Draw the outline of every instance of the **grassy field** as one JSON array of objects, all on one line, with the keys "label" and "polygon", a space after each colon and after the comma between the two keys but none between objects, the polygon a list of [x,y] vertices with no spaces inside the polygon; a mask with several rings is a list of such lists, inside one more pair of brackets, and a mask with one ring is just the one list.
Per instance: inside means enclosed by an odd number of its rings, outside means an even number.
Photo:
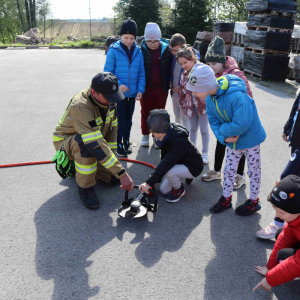
[{"label": "grassy field", "polygon": [[[45,37],[50,39],[51,38],[55,40],[63,40],[67,39],[67,36],[72,36],[72,37],[80,40],[85,39],[89,39],[90,35],[90,22],[69,22],[65,20],[52,20],[47,20],[46,24]],[[106,22],[91,22],[91,36],[108,36],[113,34],[113,24]],[[43,26],[39,27],[40,31],[40,36],[43,37],[44,35],[44,31]]]}]

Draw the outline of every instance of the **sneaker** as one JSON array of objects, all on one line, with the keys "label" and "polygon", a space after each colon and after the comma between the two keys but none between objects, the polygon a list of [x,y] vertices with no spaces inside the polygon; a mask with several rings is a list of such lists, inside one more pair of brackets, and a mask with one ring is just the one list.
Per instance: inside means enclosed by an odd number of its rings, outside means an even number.
[{"label": "sneaker", "polygon": [[93,186],[94,187],[84,188],[79,187],[78,191],[82,202],[85,207],[92,210],[95,210],[99,208],[100,204],[95,192],[95,187]]},{"label": "sneaker", "polygon": [[127,154],[131,154],[132,153],[132,149],[129,139],[128,140],[124,140],[124,142],[123,147],[125,151]]},{"label": "sneaker", "polygon": [[118,143],[118,148],[117,146],[116,154],[121,157],[127,157],[127,152],[125,151],[122,143]]},{"label": "sneaker", "polygon": [[203,163],[204,165],[209,164],[209,154],[204,152],[202,154]]},{"label": "sneaker", "polygon": [[242,175],[237,174],[235,178],[234,186],[233,189],[235,189],[235,190],[240,188],[247,183],[245,181],[245,176],[240,176]]},{"label": "sneaker", "polygon": [[279,226],[275,224],[272,221],[266,228],[256,232],[257,237],[264,239],[271,239],[275,238],[275,236],[278,230],[282,228],[283,228],[284,224],[283,226]]},{"label": "sneaker", "polygon": [[153,137],[153,145],[155,149],[159,149],[160,148],[156,142],[157,140],[157,138]]},{"label": "sneaker", "polygon": [[249,198],[244,204],[240,206],[235,209],[236,214],[240,215],[241,216],[247,216],[252,214],[257,211],[261,209],[261,207],[259,203],[259,201],[257,201],[257,204],[254,204]]},{"label": "sneaker", "polygon": [[231,195],[229,200],[228,200],[222,195],[217,203],[214,204],[210,209],[211,212],[214,213],[219,213],[227,209],[232,207],[232,202],[231,204],[232,198],[232,196]]},{"label": "sneaker", "polygon": [[210,170],[210,171],[202,176],[202,180],[205,181],[210,182],[208,181],[217,180],[221,180],[221,172],[217,172],[214,170]]},{"label": "sneaker", "polygon": [[143,135],[142,139],[141,146],[145,147],[149,147],[149,135]]},{"label": "sneaker", "polygon": [[182,197],[186,194],[185,193],[183,183],[179,189],[176,189],[172,188],[171,192],[167,195],[166,200],[168,202],[173,203],[178,202],[181,198]]},{"label": "sneaker", "polygon": [[188,179],[190,178],[186,178],[185,180],[186,184],[191,185],[194,180],[194,178]]}]

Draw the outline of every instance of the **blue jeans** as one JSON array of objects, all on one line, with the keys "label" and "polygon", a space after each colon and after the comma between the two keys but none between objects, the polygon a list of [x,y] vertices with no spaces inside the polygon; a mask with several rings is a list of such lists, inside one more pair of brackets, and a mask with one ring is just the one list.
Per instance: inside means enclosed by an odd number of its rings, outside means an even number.
[{"label": "blue jeans", "polygon": [[130,136],[130,133],[132,125],[132,120],[133,114],[135,107],[135,97],[126,97],[124,101],[119,102],[117,106],[118,127],[117,141],[119,145],[121,143],[124,141],[129,140]]},{"label": "blue jeans", "polygon": [[291,158],[288,163],[285,169],[281,175],[281,180],[287,176],[292,174],[295,175],[300,176],[300,149],[298,148],[292,147],[291,152]]}]

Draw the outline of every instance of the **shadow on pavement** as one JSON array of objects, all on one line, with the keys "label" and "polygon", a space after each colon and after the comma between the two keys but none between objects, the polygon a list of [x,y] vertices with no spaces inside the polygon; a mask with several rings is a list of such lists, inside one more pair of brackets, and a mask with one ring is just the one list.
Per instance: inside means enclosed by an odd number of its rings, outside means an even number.
[{"label": "shadow on pavement", "polygon": [[[53,280],[54,284],[53,300],[69,299],[86,300],[100,293],[100,286],[89,286],[89,276],[86,269],[94,263],[89,257],[95,252],[112,241],[116,237],[121,241],[125,232],[131,232],[137,234],[131,242],[137,244],[135,255],[138,261],[143,265],[149,268],[155,265],[166,251],[174,252],[180,249],[193,230],[201,223],[203,216],[199,211],[203,211],[201,198],[188,198],[174,205],[168,205],[159,194],[159,213],[155,214],[149,213],[147,217],[136,220],[130,220],[110,216],[111,212],[116,213],[124,198],[124,192],[116,186],[112,187],[98,182],[96,186],[96,191],[100,201],[100,209],[95,211],[88,210],[82,204],[78,196],[76,180],[72,178],[71,180],[61,180],[60,185],[65,186],[66,189],[46,201],[37,211],[34,218],[37,234],[36,257],[36,269],[39,276],[45,280]],[[147,179],[153,170],[149,167],[136,164],[129,164],[128,171],[136,183],[140,183]],[[150,162],[157,165],[159,151],[153,149],[155,158],[151,156]],[[196,186],[187,188],[187,193],[193,194],[198,191]],[[117,227],[113,224],[116,218]]]},{"label": "shadow on pavement", "polygon": [[[136,252],[136,257],[143,266],[149,268],[155,265],[160,259],[164,252],[174,252],[180,249],[193,230],[200,224],[203,218],[203,204],[200,200],[201,198],[196,185],[189,187],[185,186],[187,194],[180,202],[172,204],[167,203],[159,191],[159,185],[156,189],[158,196],[159,210],[157,214],[149,213],[147,218],[132,220],[117,219],[117,236],[119,240],[122,240],[124,233],[127,232],[136,233],[135,238],[130,243],[139,243]],[[143,160],[156,166],[160,161],[160,150],[152,147],[140,147],[136,157],[137,160]],[[149,167],[145,166],[138,170],[132,165],[127,168],[129,174],[140,181],[133,180],[137,184],[143,183],[154,170]]]}]

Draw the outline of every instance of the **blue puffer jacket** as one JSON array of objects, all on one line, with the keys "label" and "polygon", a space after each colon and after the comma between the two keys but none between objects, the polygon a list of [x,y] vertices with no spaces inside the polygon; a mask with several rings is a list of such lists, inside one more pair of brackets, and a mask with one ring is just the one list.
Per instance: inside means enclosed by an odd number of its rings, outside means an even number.
[{"label": "blue puffer jacket", "polygon": [[110,46],[107,55],[106,62],[104,67],[104,71],[113,73],[118,79],[119,86],[122,84],[128,87],[129,91],[124,94],[125,97],[136,97],[137,93],[141,92],[143,94],[145,91],[145,86],[146,82],[145,75],[144,62],[143,55],[139,47],[135,44],[135,49],[132,56],[131,65],[128,57],[126,53],[120,44],[120,41],[117,41]]},{"label": "blue puffer jacket", "polygon": [[[224,145],[237,150],[251,148],[260,144],[266,139],[266,133],[260,121],[255,103],[251,97],[247,95],[247,89],[244,81],[235,75],[228,75],[217,78],[220,86],[215,96],[206,96],[206,105],[207,113],[210,125],[218,141]],[[226,143],[225,140],[228,137],[232,137],[240,135],[240,136],[236,143]]]}]

